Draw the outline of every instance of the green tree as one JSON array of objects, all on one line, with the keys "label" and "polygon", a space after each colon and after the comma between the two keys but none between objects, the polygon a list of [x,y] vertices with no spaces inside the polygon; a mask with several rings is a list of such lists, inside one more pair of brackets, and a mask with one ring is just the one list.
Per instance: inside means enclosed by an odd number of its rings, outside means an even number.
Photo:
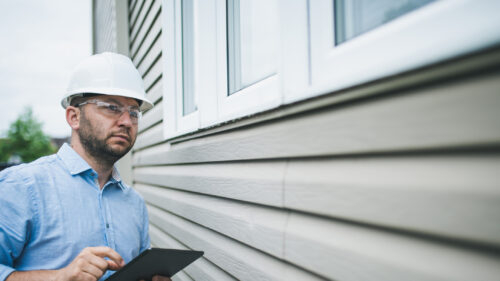
[{"label": "green tree", "polygon": [[51,143],[49,137],[42,132],[42,123],[35,120],[32,109],[28,107],[24,111],[10,126],[7,134],[7,138],[2,140],[0,143],[0,162],[6,162],[13,156],[18,156],[24,162],[30,162],[42,156],[54,153],[56,149]]}]

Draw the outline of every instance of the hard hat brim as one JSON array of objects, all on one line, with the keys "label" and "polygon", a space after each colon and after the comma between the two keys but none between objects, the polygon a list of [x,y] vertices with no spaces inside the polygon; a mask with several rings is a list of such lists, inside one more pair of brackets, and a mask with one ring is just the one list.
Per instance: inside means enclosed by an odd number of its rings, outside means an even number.
[{"label": "hard hat brim", "polygon": [[65,98],[62,99],[61,104],[65,110],[70,104],[72,99],[78,96],[82,96],[82,94],[95,94],[100,95],[119,96],[131,98],[141,101],[140,108],[140,112],[145,111],[150,109],[154,106],[148,99],[144,97],[146,95],[137,93],[126,89],[116,88],[96,88],[90,87],[88,88],[83,88],[72,91],[67,93]]}]

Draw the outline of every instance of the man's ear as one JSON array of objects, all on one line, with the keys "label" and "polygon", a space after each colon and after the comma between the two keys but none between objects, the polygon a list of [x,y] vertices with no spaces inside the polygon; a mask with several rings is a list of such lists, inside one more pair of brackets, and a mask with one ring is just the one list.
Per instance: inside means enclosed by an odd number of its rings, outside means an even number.
[{"label": "man's ear", "polygon": [[68,106],[66,109],[66,118],[67,122],[69,125],[73,130],[77,130],[79,129],[80,117],[80,109],[76,107],[72,106]]}]

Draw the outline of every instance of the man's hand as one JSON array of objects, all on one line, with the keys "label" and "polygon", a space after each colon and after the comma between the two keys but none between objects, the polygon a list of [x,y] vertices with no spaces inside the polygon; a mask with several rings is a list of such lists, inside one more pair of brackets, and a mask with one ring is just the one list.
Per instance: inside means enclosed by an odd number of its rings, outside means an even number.
[{"label": "man's hand", "polygon": [[[124,262],[121,256],[114,250],[108,247],[89,247],[82,250],[76,258],[67,266],[57,271],[57,275],[56,280],[66,281],[97,281],[108,269],[117,270],[124,266]],[[106,256],[109,260],[105,260]]]},{"label": "man's hand", "polygon": [[[23,281],[27,280],[34,281],[45,281],[49,280],[60,281],[97,281],[108,269],[117,270],[124,266],[124,262],[121,256],[114,250],[108,247],[91,247],[83,249],[76,258],[67,266],[59,270],[46,270],[24,271],[16,271],[9,275],[6,280],[9,281]],[[170,279],[157,279],[161,281]],[[105,257],[111,259],[106,261]]]}]

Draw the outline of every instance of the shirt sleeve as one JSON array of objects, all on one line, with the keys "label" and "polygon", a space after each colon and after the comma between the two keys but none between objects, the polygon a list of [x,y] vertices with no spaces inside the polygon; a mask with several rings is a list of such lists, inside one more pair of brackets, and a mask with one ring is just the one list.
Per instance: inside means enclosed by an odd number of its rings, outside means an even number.
[{"label": "shirt sleeve", "polygon": [[141,247],[140,252],[142,252],[145,250],[150,248],[151,247],[150,243],[149,228],[149,221],[148,212],[145,204],[143,200],[142,207],[143,205],[143,229],[141,235],[142,239],[141,243]]},{"label": "shirt sleeve", "polygon": [[1,208],[0,217],[0,280],[4,280],[15,270],[14,267],[15,260],[20,256],[24,248],[25,243],[29,240],[30,229],[33,223],[33,205],[31,193],[29,188],[22,177],[18,176],[16,172],[9,169],[0,173],[0,204]]}]

